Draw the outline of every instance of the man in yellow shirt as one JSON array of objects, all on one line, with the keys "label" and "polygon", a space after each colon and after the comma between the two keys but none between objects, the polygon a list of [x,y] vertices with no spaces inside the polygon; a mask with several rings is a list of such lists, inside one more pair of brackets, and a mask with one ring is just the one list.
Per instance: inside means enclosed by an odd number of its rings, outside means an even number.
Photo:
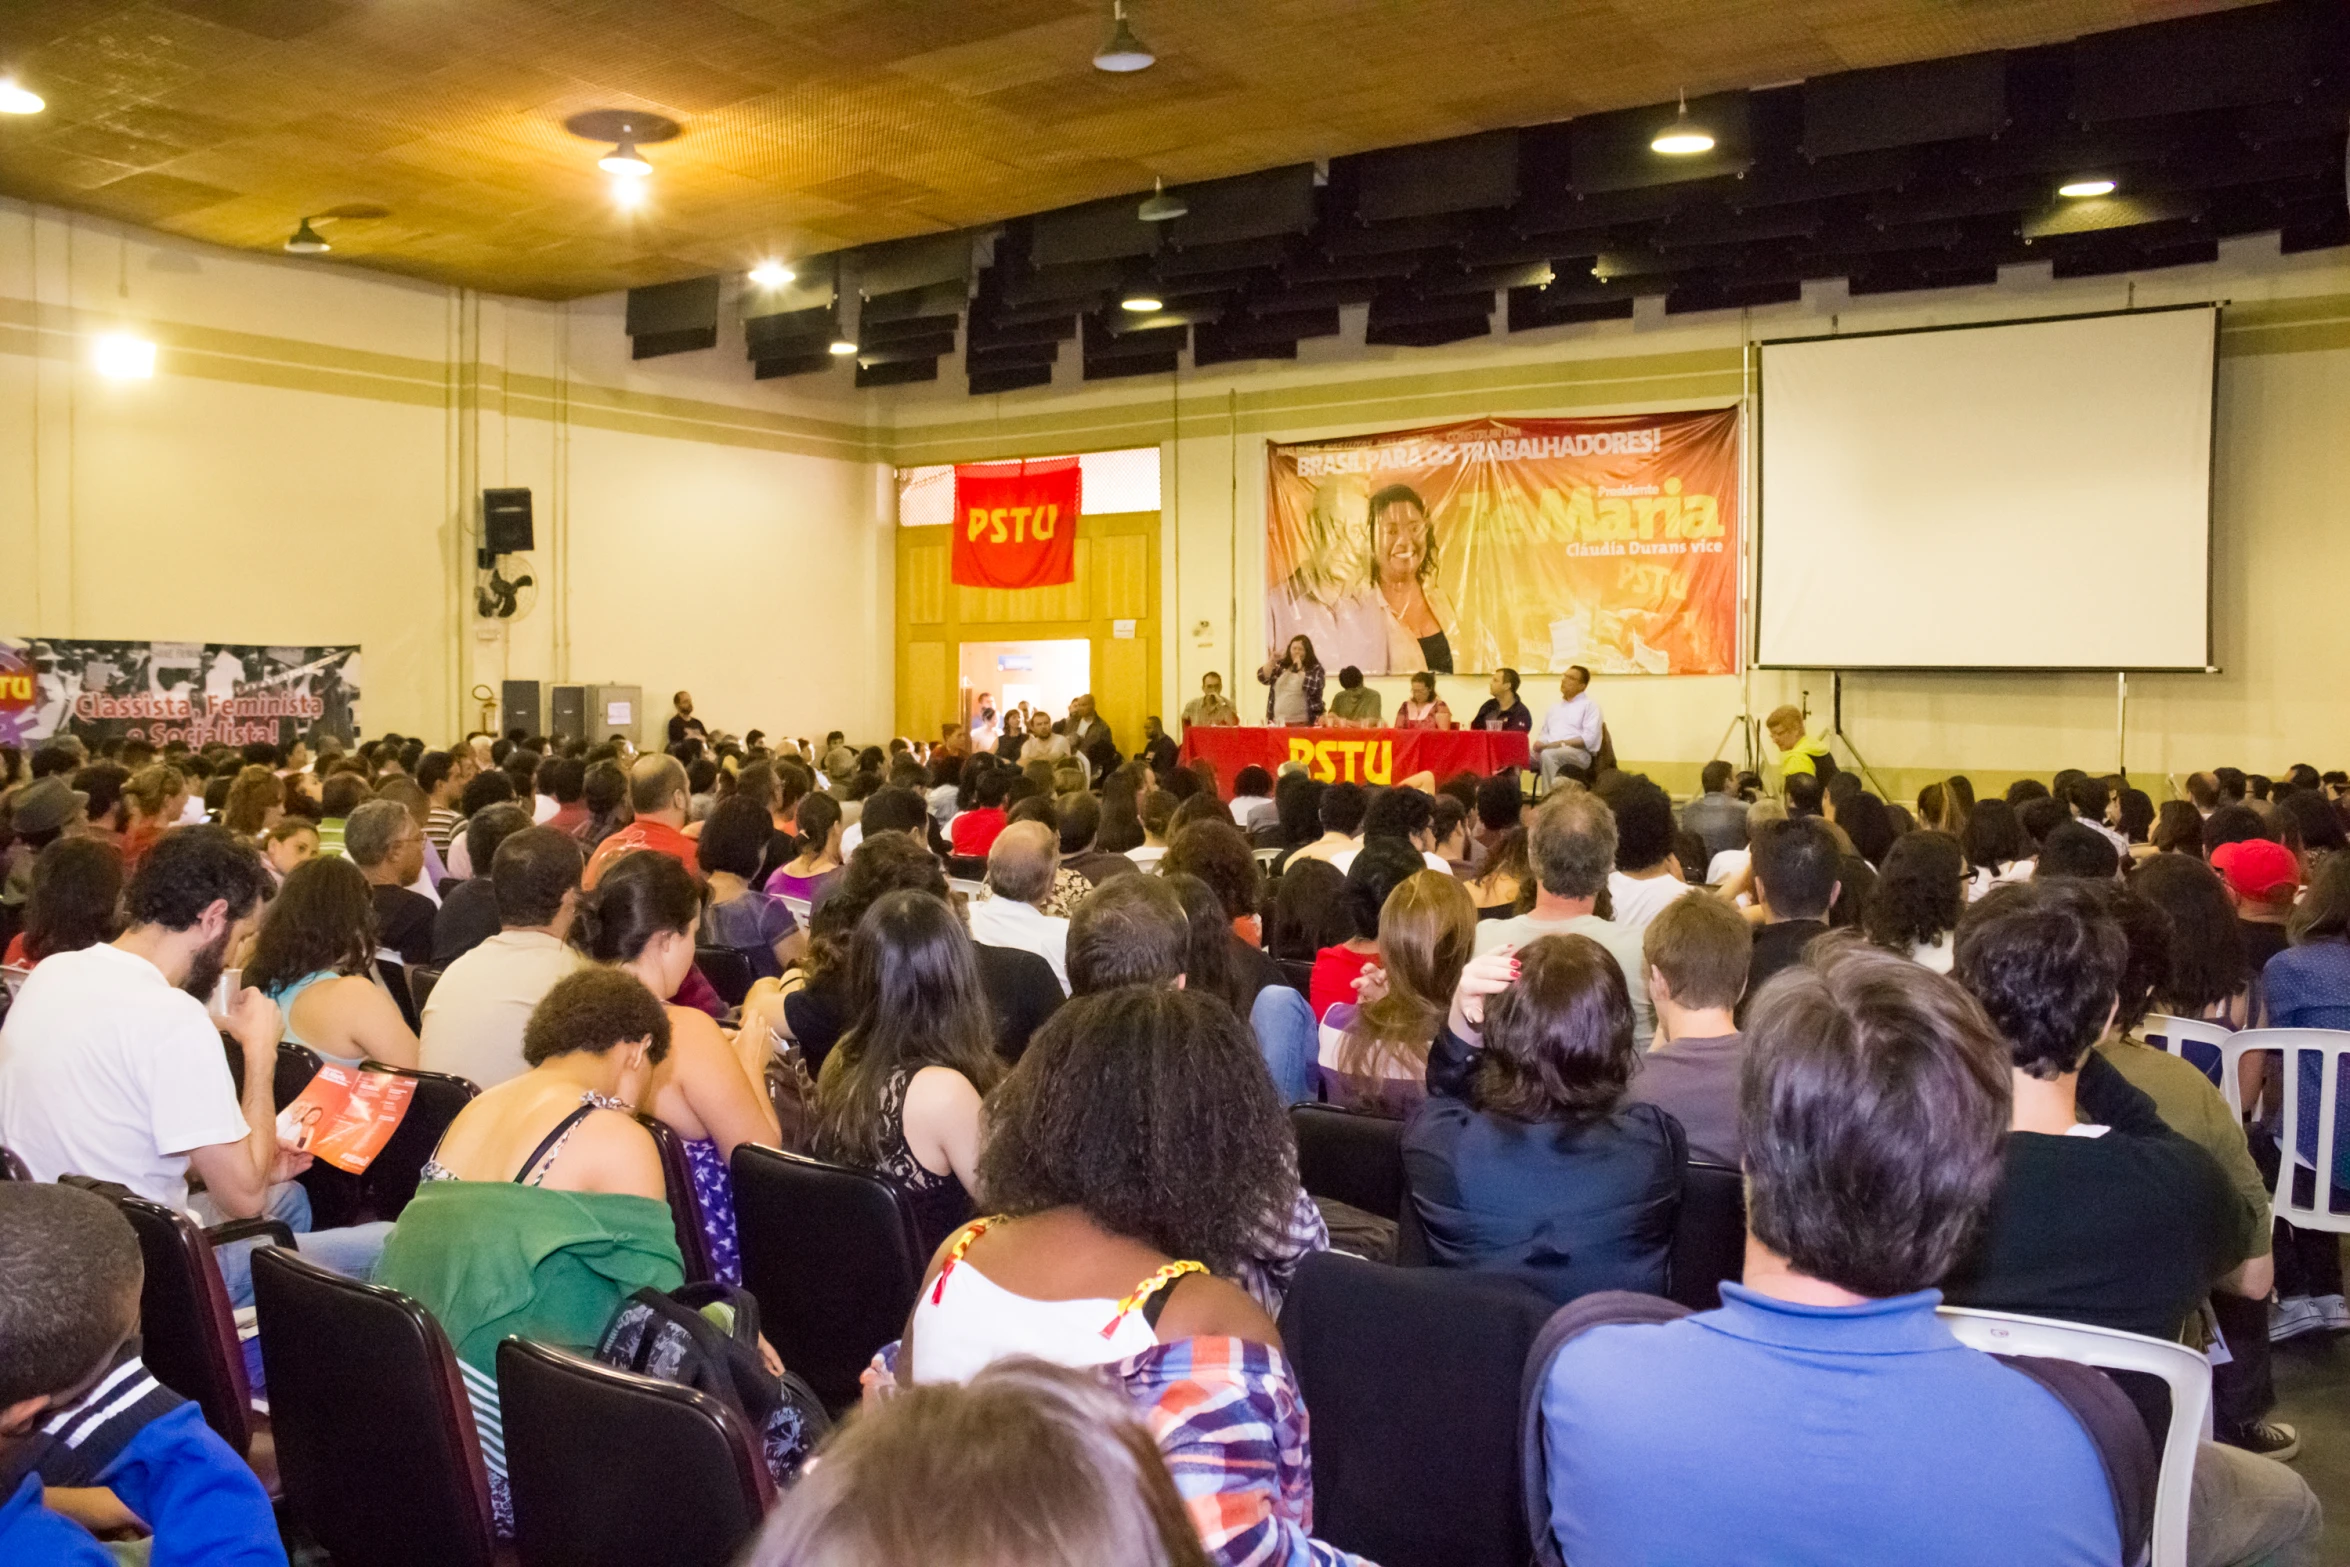
[{"label": "man in yellow shirt", "polygon": [[1816,774],[1824,784],[1837,770],[1827,742],[1806,736],[1802,710],[1792,704],[1785,704],[1770,712],[1765,722],[1769,740],[1782,754],[1780,769],[1782,778],[1805,774]]}]

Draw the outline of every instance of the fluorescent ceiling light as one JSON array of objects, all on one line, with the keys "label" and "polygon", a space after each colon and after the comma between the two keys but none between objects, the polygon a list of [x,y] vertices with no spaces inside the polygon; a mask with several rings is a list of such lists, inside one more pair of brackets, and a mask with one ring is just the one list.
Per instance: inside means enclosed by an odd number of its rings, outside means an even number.
[{"label": "fluorescent ceiling light", "polygon": [[40,95],[25,88],[10,77],[0,77],[0,114],[29,115],[42,112],[46,106],[45,101]]},{"label": "fluorescent ceiling light", "polygon": [[640,179],[651,175],[652,167],[637,150],[632,139],[624,134],[611,152],[599,160],[599,167],[609,173],[633,179]]},{"label": "fluorescent ceiling light", "polygon": [[792,268],[782,263],[770,261],[761,263],[750,270],[748,277],[753,284],[764,289],[773,289],[782,287],[794,281],[795,274]]},{"label": "fluorescent ceiling light", "polygon": [[1146,69],[1155,63],[1155,56],[1132,31],[1126,20],[1124,0],[1113,0],[1113,31],[1092,60],[1096,68],[1107,72],[1130,73]]},{"label": "fluorescent ceiling light", "polygon": [[1678,113],[1675,120],[1651,141],[1652,151],[1669,156],[1690,156],[1712,150],[1716,144],[1713,136],[1701,126],[1689,119],[1685,92],[1681,95]]},{"label": "fluorescent ceiling light", "polygon": [[835,357],[847,357],[855,355],[859,350],[859,346],[855,341],[844,334],[836,337],[829,346],[829,352]]},{"label": "fluorescent ceiling light", "polygon": [[1146,290],[1136,290],[1128,293],[1121,299],[1121,305],[1124,310],[1138,314],[1153,314],[1163,309],[1163,301],[1155,294]]},{"label": "fluorescent ceiling light", "polygon": [[95,365],[102,375],[119,379],[147,379],[154,375],[157,351],[155,343],[128,332],[116,332],[99,337],[94,346]]},{"label": "fluorescent ceiling light", "polygon": [[2058,195],[2068,198],[2089,198],[2110,195],[2117,188],[2114,180],[2102,178],[2088,178],[2069,182],[2059,187]]}]

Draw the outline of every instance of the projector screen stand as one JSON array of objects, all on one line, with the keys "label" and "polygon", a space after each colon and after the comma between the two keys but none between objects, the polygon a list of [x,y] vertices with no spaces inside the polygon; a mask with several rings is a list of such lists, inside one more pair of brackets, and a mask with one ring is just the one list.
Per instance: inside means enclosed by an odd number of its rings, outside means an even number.
[{"label": "projector screen stand", "polygon": [[1709,760],[1722,758],[1724,752],[1730,749],[1733,734],[1740,736],[1745,759],[1743,766],[1745,771],[1759,774],[1754,733],[1754,722],[1750,710],[1743,710],[1731,719]]},{"label": "projector screen stand", "polygon": [[1842,743],[1880,798],[1892,804],[1892,798],[1842,726],[1842,672],[1831,670],[1831,723],[1828,737]]}]

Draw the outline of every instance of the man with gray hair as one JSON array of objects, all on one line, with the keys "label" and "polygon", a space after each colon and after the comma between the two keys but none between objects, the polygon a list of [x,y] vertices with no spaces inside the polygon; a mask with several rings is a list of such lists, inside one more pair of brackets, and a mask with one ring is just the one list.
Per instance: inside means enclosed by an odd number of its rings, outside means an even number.
[{"label": "man with gray hair", "polygon": [[1067,944],[1067,969],[1073,994],[1085,995],[1130,984],[1182,984],[1188,949],[1188,923],[1180,895],[1161,877],[1134,874],[1112,877],[1081,900],[1070,920]]},{"label": "man with gray hair", "polygon": [[345,853],[370,885],[376,911],[380,948],[412,966],[431,962],[436,907],[433,901],[410,889],[422,872],[425,852],[424,828],[403,804],[391,799],[372,799],[353,808],[345,826]]},{"label": "man with gray hair", "polygon": [[1605,802],[1573,782],[1563,782],[1533,815],[1527,848],[1538,891],[1534,909],[1525,915],[1478,923],[1474,947],[1479,956],[1505,946],[1520,948],[1546,936],[1576,934],[1588,936],[1609,952],[1622,972],[1633,1009],[1636,1048],[1647,1049],[1656,1021],[1647,991],[1641,932],[1595,915],[1595,904],[1614,867],[1618,836],[1613,812]]},{"label": "man with gray hair", "polygon": [[587,863],[582,888],[593,891],[605,869],[624,855],[645,849],[666,854],[680,861],[699,882],[702,878],[695,841],[683,833],[690,806],[690,787],[684,766],[674,758],[657,752],[640,757],[630,768],[629,783],[634,821],[602,840]]},{"label": "man with gray hair", "polygon": [[1047,960],[1065,996],[1069,988],[1067,961],[1069,919],[1046,914],[1042,907],[1050,895],[1058,865],[1058,844],[1056,830],[1038,821],[1024,821],[1005,827],[988,851],[987,896],[969,905],[971,938],[982,944],[1030,951]]}]

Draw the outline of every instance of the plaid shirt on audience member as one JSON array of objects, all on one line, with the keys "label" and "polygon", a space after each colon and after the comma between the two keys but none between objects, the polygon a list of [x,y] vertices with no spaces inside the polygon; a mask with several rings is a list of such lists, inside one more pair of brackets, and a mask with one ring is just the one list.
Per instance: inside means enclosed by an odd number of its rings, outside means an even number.
[{"label": "plaid shirt on audience member", "polygon": [[1251,1256],[1241,1260],[1235,1280],[1270,1315],[1277,1316],[1298,1264],[1307,1256],[1330,1248],[1329,1230],[1320,1209],[1299,1184],[1289,1211],[1277,1220],[1270,1215]]}]

